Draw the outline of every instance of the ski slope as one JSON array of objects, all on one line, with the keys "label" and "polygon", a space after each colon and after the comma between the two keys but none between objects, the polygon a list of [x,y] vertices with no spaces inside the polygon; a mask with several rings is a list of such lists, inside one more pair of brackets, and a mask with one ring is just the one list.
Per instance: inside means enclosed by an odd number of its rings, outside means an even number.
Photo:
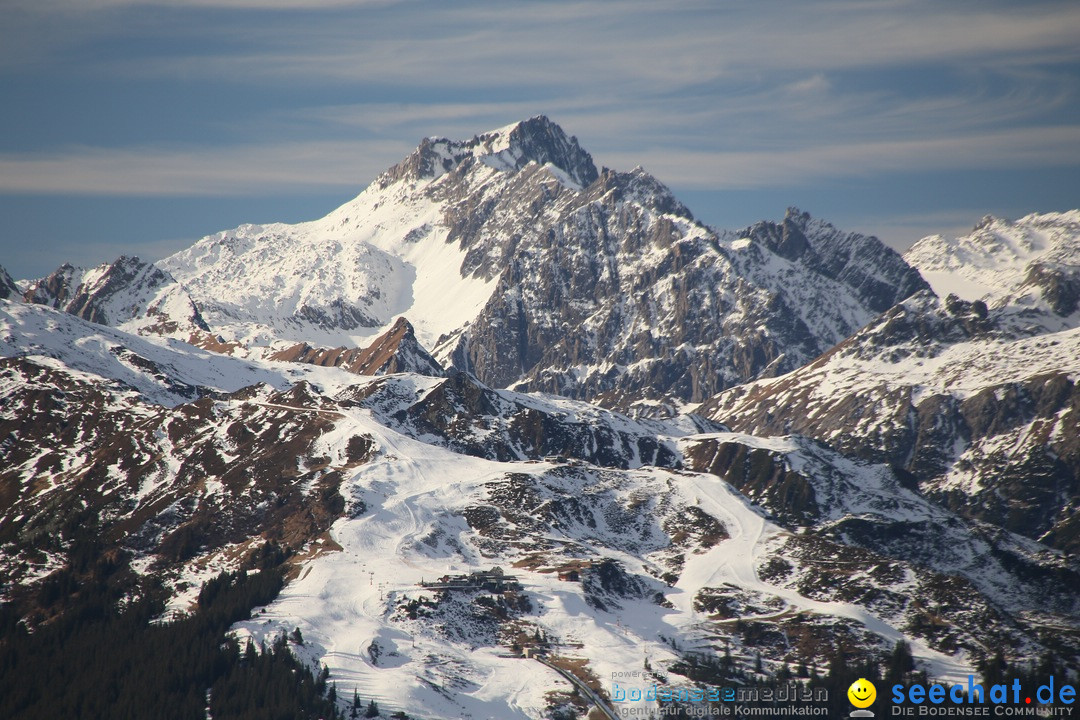
[{"label": "ski slope", "polygon": [[[439,622],[410,621],[395,613],[398,603],[433,593],[418,586],[420,581],[499,566],[518,576],[535,609],[526,619],[551,637],[571,645],[562,652],[585,659],[607,689],[613,673],[639,669],[644,659],[661,666],[678,658],[665,638],[697,638],[704,646],[708,632],[692,602],[699,589],[729,584],[783,600],[789,610],[850,619],[892,643],[906,636],[899,629],[855,604],[816,601],[760,579],[756,569],[783,530],[765,519],[759,510],[717,477],[653,468],[624,471],[624,493],[655,492],[659,484],[672,485],[680,499],[720,519],[731,536],[705,552],[689,555],[680,579],[666,594],[674,607],[665,608],[643,599],[623,599],[615,612],[591,608],[579,583],[560,582],[554,575],[511,566],[525,554],[508,545],[496,554],[480,544],[462,517],[466,508],[483,500],[486,485],[513,473],[541,476],[556,468],[552,463],[502,463],[456,454],[402,435],[380,424],[366,411],[342,412],[333,437],[326,437],[328,452],[342,456],[345,441],[357,433],[372,436],[379,447],[376,458],[356,470],[341,490],[349,502],[362,501],[368,510],[360,517],[337,520],[330,535],[341,551],[321,554],[308,562],[275,602],[235,629],[238,635],[268,642],[277,633],[300,627],[306,646],[296,650],[309,661],[327,665],[342,697],[351,698],[355,688],[364,702],[373,697],[381,706],[428,718],[539,718],[544,711],[547,691],[567,688],[564,679],[526,659],[507,657],[508,651],[492,633],[442,618]],[[578,545],[623,562],[629,571],[647,577],[647,561],[604,543],[604,533],[582,527],[553,528],[536,540]],[[959,659],[946,656],[916,642],[913,651],[940,678],[961,677],[970,669]]]}]

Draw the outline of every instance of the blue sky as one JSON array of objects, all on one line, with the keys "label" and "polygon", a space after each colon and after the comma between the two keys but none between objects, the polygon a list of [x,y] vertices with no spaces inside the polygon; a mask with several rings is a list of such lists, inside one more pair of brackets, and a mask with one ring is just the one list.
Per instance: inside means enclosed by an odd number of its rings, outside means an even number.
[{"label": "blue sky", "polygon": [[345,201],[430,135],[462,138],[543,112],[576,136],[600,164],[625,171],[640,164],[673,188],[700,219],[719,227],[738,228],[796,205],[845,229],[874,233],[899,248],[930,232],[959,233],[987,213],[1010,216],[1080,207],[1080,3],[977,0],[744,0],[423,2],[384,0],[5,0],[0,5],[0,262],[18,279],[42,275],[63,261],[93,265],[125,253],[155,259],[216,231],[247,222],[299,221],[319,217]]}]

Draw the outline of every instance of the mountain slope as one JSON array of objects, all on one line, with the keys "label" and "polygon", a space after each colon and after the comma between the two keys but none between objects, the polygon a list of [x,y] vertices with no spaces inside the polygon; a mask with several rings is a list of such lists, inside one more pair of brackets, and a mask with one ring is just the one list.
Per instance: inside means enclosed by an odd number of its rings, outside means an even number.
[{"label": "mountain slope", "polygon": [[[801,661],[823,665],[830,647],[842,641],[853,655],[883,651],[903,637],[911,641],[916,657],[938,677],[962,677],[987,648],[1003,646],[1026,658],[1051,642],[1071,648],[1077,639],[1055,626],[1075,616],[1075,568],[1035,543],[963,520],[903,488],[900,478],[886,466],[855,462],[800,438],[764,440],[733,433],[691,434],[563,399],[491,390],[464,376],[437,378],[407,374],[365,379],[330,367],[316,369],[348,380],[328,394],[306,382],[278,394],[263,386],[168,408],[151,405],[62,367],[46,367],[33,357],[4,360],[0,420],[9,464],[0,478],[0,537],[4,583],[24,587],[70,561],[63,528],[83,516],[101,524],[101,542],[132,568],[165,577],[181,610],[199,580],[240,561],[251,545],[270,537],[297,551],[295,577],[280,598],[236,630],[261,641],[299,626],[305,641],[295,652],[312,663],[326,663],[342,695],[354,687],[386,708],[432,717],[541,717],[549,713],[559,678],[511,651],[540,637],[564,643],[598,678],[641,663],[642,653],[674,684],[690,652],[719,657],[726,645],[745,666],[759,653],[770,667]],[[440,577],[488,570],[495,564],[516,577],[499,590],[441,591],[421,586]],[[816,507],[777,490],[770,478],[810,488]],[[556,447],[569,458],[539,459]],[[642,453],[645,441],[659,452]]]},{"label": "mountain slope", "polygon": [[256,383],[266,383],[282,389],[304,377],[299,368],[293,373],[286,367],[275,368],[224,356],[175,341],[152,337],[143,338],[112,328],[89,322],[50,307],[0,299],[0,356],[7,358],[28,357],[43,365],[72,370],[92,377],[98,382],[115,387],[120,387],[148,402],[170,406],[219,392],[231,392]]},{"label": "mountain slope", "polygon": [[[1061,317],[1074,316],[1080,308],[1080,209],[1062,213],[1032,214],[1015,221],[986,216],[969,235],[951,239],[936,234],[918,241],[905,254],[905,259],[920,270],[942,296],[953,293],[966,300],[983,299],[991,308],[1009,304],[1049,310]],[[1080,321],[1074,318],[1073,325]]]},{"label": "mountain slope", "polygon": [[282,349],[282,341],[328,347],[366,345],[400,316],[409,317],[418,339],[442,365],[470,372],[491,386],[545,391],[626,408],[645,397],[670,402],[697,402],[721,389],[757,376],[792,370],[827,349],[897,301],[926,286],[914,270],[876,239],[843,232],[792,209],[781,223],[760,223],[742,232],[717,233],[697,222],[660,182],[639,168],[627,173],[596,169],[589,155],[548,118],[538,117],[462,141],[427,139],[403,162],[387,171],[356,198],[322,219],[298,225],[245,226],[207,238],[159,263],[183,284],[214,331],[227,341]]},{"label": "mountain slope", "polygon": [[1074,553],[1080,547],[1076,509],[1080,504],[1080,413],[1076,412],[1080,401],[1080,328],[1030,335],[1030,315],[1023,313],[1020,328],[1012,306],[988,314],[985,305],[921,295],[902,303],[813,363],[786,376],[734,388],[708,401],[700,412],[739,431],[761,435],[806,434],[848,455],[890,464],[909,473],[923,492],[966,515],[990,521]]},{"label": "mountain slope", "polygon": [[142,334],[156,334],[187,338],[208,329],[197,308],[187,294],[172,277],[154,265],[143,262],[136,257],[122,256],[112,263],[107,263],[91,269],[77,268],[65,263],[48,276],[31,283],[22,297],[28,303],[47,305],[92,322],[119,327]]}]

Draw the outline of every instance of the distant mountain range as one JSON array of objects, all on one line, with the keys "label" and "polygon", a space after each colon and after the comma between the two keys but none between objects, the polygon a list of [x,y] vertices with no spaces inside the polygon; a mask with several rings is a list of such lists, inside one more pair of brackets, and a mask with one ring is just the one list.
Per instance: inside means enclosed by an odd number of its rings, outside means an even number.
[{"label": "distant mountain range", "polygon": [[[837,649],[868,658],[907,640],[921,668],[938,677],[963,677],[1000,647],[1017,663],[1049,654],[1074,665],[1080,648],[1080,389],[1080,211],[982,221],[968,237],[926,237],[901,256],[875,238],[844,232],[797,209],[735,232],[708,228],[646,171],[599,169],[575,139],[542,115],[462,141],[431,137],[352,200],[320,220],[294,225],[247,225],[211,236],[155,264],[127,257],[91,270],[62,265],[48,277],[17,283],[0,267],[0,593],[31,624],[49,617],[48,577],[73,566],[71,523],[99,526],[102,550],[133,575],[161,578],[177,611],[191,603],[200,583],[269,539],[295,551],[291,579],[279,599],[233,630],[260,640],[300,627],[302,660],[328,666],[343,700],[353,693],[422,717],[540,718],[569,705],[569,685],[554,671],[513,655],[538,636],[570,646],[583,678],[648,666],[675,684],[690,657],[730,654],[743,668],[824,665]],[[433,596],[420,581],[497,566],[516,576],[521,590]]]}]

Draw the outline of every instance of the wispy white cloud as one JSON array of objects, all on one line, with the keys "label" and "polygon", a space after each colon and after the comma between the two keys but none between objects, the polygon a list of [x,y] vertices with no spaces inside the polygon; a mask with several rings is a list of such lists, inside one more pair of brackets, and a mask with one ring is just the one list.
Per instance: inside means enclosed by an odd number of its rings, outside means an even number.
[{"label": "wispy white cloud", "polygon": [[720,99],[709,93],[683,93],[676,101],[666,97],[622,97],[613,93],[597,93],[587,97],[548,95],[531,100],[495,102],[362,103],[306,108],[288,112],[289,119],[317,123],[336,133],[353,132],[413,138],[434,134],[460,138],[538,113],[548,114],[593,151],[691,150],[700,151],[794,150],[816,146],[847,145],[885,140],[912,141],[991,131],[1012,124],[1036,123],[1062,106],[1077,83],[1064,84],[1053,78],[1032,82],[983,87],[977,85],[945,96],[911,97],[892,89],[841,91],[822,73],[788,83],[733,91]]},{"label": "wispy white cloud", "polygon": [[1080,129],[1080,125],[1006,131],[902,141],[885,140],[776,150],[703,152],[689,151],[608,152],[604,157],[615,165],[640,164],[668,184],[689,188],[716,189],[749,189],[773,186],[790,186],[816,179],[862,177],[884,172],[909,171],[930,172],[955,168],[997,170],[1040,167],[1054,167],[1080,164]]},{"label": "wispy white cloud", "polygon": [[[206,150],[114,149],[77,149],[48,156],[0,156],[0,192],[118,195],[247,195],[271,192],[303,192],[345,188],[359,191],[385,169],[403,158],[412,147],[380,141],[346,142],[325,141]],[[1080,126],[1059,126],[1034,131],[1024,130],[896,142],[890,141],[812,146],[797,149],[746,151],[673,150],[665,147],[595,153],[599,162],[623,170],[640,164],[669,185],[691,189],[744,189],[794,185],[816,179],[861,177],[883,172],[941,170],[960,166],[971,169],[1010,169],[1080,164]]]},{"label": "wispy white cloud", "polygon": [[[450,86],[463,88],[585,86],[618,89],[632,86],[647,92],[777,71],[822,73],[884,66],[976,61],[993,65],[1033,64],[1080,58],[1075,36],[1080,23],[1080,6],[1075,3],[1034,3],[1016,7],[986,5],[978,9],[936,2],[814,3],[798,2],[652,3],[612,1],[529,3],[416,3],[414,12],[369,17],[308,19],[301,27],[261,22],[244,29],[247,42],[220,52],[152,57],[136,65],[113,64],[112,70],[148,76],[229,77],[271,81],[321,78],[332,81],[377,82],[414,87]],[[274,2],[270,0],[234,0],[236,4]]]},{"label": "wispy white cloud", "polygon": [[[576,0],[539,3],[438,3],[353,0],[89,0],[17,0],[25,26],[37,32],[34,53],[61,52],[65,42],[43,43],[42,17],[111,17],[89,23],[99,38],[170,37],[166,50],[147,40],[131,55],[84,50],[70,72],[158,82],[226,82],[278,89],[320,85],[340,89],[341,98],[376,97],[375,101],[323,103],[245,118],[232,134],[251,138],[243,146],[161,147],[67,149],[0,156],[0,191],[159,194],[254,193],[269,189],[359,186],[406,153],[422,135],[462,137],[540,112],[550,114],[606,164],[626,168],[641,163],[670,183],[687,187],[750,188],[883,171],[1049,165],[1077,162],[1075,127],[1062,125],[1055,112],[1077,106],[1078,80],[1068,73],[1050,72],[1041,63],[1080,60],[1080,3],[942,3],[929,0],[835,0],[813,3],[790,0],[674,0],[667,2]],[[950,62],[951,85],[914,89],[909,82],[852,83],[847,76],[868,69],[940,68]],[[185,19],[194,6],[252,11],[209,25]],[[141,13],[133,25],[117,21],[133,6],[166,6],[175,11],[161,15]],[[257,10],[319,8],[289,17]]]},{"label": "wispy white cloud", "polygon": [[361,189],[381,172],[398,161],[412,149],[384,142],[336,142],[322,141],[219,148],[162,149],[152,148],[78,148],[46,155],[0,156],[0,192],[152,196],[186,195],[199,196],[246,195],[281,191],[300,192],[347,188]]},{"label": "wispy white cloud", "polygon": [[118,8],[138,6],[192,8],[217,8],[251,10],[306,10],[322,8],[382,6],[400,3],[408,0],[8,0],[12,6],[44,12],[71,12],[84,13]]}]

